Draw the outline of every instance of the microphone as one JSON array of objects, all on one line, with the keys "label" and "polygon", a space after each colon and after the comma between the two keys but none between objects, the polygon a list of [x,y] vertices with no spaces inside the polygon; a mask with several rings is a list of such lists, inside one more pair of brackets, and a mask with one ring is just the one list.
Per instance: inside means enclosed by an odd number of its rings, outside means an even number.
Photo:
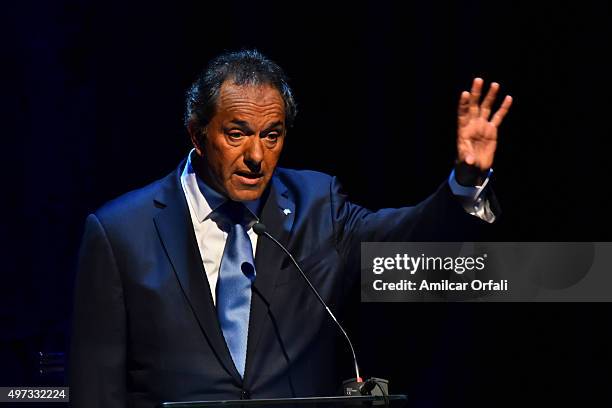
[{"label": "microphone", "polygon": [[359,367],[353,345],[347,333],[325,302],[307,276],[292,255],[279,241],[266,231],[266,227],[262,222],[257,222],[252,227],[254,232],[259,236],[265,236],[277,245],[289,258],[293,263],[315,296],[341,331],[348,343],[352,354],[356,378],[344,382],[344,392],[348,395],[369,395],[375,385],[376,380],[381,380],[373,378],[365,382],[360,375]]}]

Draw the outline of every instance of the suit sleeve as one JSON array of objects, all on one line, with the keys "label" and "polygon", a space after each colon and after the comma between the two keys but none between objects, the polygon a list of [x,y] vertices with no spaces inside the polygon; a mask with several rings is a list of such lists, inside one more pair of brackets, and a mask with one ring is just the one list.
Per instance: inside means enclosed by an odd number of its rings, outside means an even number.
[{"label": "suit sleeve", "polygon": [[87,219],[79,256],[78,268],[75,286],[74,306],[70,358],[70,398],[72,407],[94,407],[117,408],[126,406],[126,316],[122,283],[112,248],[104,229],[98,218],[92,214]]},{"label": "suit sleeve", "polygon": [[486,222],[466,212],[460,202],[452,193],[447,182],[443,183],[436,192],[417,205],[408,207],[383,209],[376,211],[371,211],[349,201],[340,184],[335,177],[331,181],[330,192],[333,222],[338,251],[347,259],[359,259],[360,242],[372,241],[376,242],[393,241],[471,241],[482,240],[488,231]]}]

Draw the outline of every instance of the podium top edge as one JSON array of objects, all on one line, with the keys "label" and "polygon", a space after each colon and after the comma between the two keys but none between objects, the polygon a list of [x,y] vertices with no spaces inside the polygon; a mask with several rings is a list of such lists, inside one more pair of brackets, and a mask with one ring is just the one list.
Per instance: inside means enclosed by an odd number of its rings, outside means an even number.
[{"label": "podium top edge", "polygon": [[[244,406],[272,405],[287,404],[302,404],[331,403],[342,404],[354,402],[361,403],[385,401],[385,397],[381,396],[334,396],[330,397],[315,397],[283,398],[254,399],[236,400],[209,400],[182,402],[164,402],[159,405],[163,408],[186,408]],[[407,400],[407,396],[402,394],[393,394],[386,397],[386,401],[403,401]]]}]

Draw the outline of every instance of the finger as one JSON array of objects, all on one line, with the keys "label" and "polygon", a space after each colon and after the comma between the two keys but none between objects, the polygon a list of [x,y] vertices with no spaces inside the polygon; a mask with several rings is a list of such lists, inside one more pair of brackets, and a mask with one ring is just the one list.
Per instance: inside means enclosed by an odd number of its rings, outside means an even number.
[{"label": "finger", "polygon": [[483,134],[484,134],[486,140],[490,142],[492,141],[496,141],[497,139],[497,128],[493,123],[489,122],[487,122],[487,124]]},{"label": "finger", "polygon": [[489,90],[482,103],[480,109],[480,116],[486,120],[488,120],[490,116],[491,112],[491,108],[496,96],[499,89],[499,83],[493,82],[490,86]]},{"label": "finger", "polygon": [[504,118],[508,112],[511,105],[512,105],[513,99],[511,96],[507,95],[498,111],[494,114],[492,119],[491,122],[494,126],[499,127]]},{"label": "finger", "polygon": [[461,94],[458,107],[458,120],[460,126],[465,126],[469,120],[469,107],[470,93],[467,91],[463,91]]},{"label": "finger", "polygon": [[481,92],[483,81],[481,78],[475,78],[473,82],[472,87],[470,93],[470,114],[475,117],[479,115],[479,103],[481,95]]}]

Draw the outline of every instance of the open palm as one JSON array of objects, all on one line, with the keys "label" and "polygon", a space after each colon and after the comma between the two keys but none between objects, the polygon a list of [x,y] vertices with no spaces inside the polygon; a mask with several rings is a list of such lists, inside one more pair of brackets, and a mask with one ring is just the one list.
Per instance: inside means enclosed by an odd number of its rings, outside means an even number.
[{"label": "open palm", "polygon": [[499,89],[499,84],[495,82],[492,83],[482,103],[480,103],[483,80],[479,78],[475,78],[470,92],[465,91],[461,94],[458,111],[458,124],[457,143],[458,161],[485,171],[492,167],[494,156],[497,146],[497,131],[512,103],[512,97],[506,95],[500,107],[492,116],[492,107]]}]

